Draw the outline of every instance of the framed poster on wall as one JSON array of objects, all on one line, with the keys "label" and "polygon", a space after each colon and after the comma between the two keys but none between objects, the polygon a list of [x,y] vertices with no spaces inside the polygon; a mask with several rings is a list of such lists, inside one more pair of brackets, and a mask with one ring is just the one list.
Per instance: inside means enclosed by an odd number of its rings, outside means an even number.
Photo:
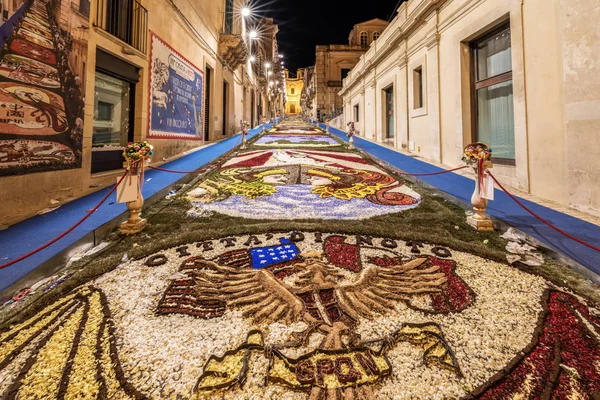
[{"label": "framed poster on wall", "polygon": [[191,140],[203,140],[204,109],[203,105],[204,97],[204,73],[156,35],[151,32],[151,61],[149,95],[149,109],[150,113],[148,138],[173,138]]}]

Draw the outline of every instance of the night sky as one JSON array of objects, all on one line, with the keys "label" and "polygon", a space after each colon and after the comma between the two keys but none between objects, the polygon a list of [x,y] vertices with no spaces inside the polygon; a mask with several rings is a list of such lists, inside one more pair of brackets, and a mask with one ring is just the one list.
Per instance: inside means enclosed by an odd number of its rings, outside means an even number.
[{"label": "night sky", "polygon": [[274,18],[274,22],[280,27],[277,36],[279,52],[284,55],[285,66],[294,74],[298,68],[306,67],[314,64],[315,58],[315,46],[330,44],[348,44],[348,35],[355,24],[375,18],[379,18],[388,21],[391,16],[395,16],[399,0],[270,0],[257,0],[252,8],[258,8],[261,14],[267,17]]}]

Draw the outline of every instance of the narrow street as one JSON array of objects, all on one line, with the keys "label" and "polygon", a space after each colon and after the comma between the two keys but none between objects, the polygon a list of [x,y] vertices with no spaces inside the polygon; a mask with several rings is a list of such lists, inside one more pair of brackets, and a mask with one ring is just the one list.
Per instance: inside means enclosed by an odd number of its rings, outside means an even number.
[{"label": "narrow street", "polygon": [[600,300],[597,290],[588,281],[513,236],[492,232],[478,232],[466,223],[465,210],[432,192],[407,181],[360,149],[298,118],[289,118],[211,163],[210,168],[143,211],[149,225],[140,233],[129,236],[110,235],[106,242],[81,257],[74,257],[65,271],[32,285],[28,301],[14,301],[0,309],[0,397],[10,399],[66,398],[139,399],[430,399],[471,398],[494,399],[531,398],[531,393],[542,393],[541,398],[590,399],[600,396],[600,318],[590,305]]}]

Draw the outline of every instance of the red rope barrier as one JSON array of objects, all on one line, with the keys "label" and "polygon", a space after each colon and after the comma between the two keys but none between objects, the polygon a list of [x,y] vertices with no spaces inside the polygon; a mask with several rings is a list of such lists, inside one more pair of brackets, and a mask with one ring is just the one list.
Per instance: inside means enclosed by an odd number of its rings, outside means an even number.
[{"label": "red rope barrier", "polygon": [[517,198],[506,190],[504,187],[488,169],[487,172],[498,186],[514,201],[524,209],[530,214],[551,228],[555,230],[565,236],[579,243],[596,251],[600,252],[600,247],[595,246],[580,239],[570,234],[555,226],[537,214],[526,206]]},{"label": "red rope barrier", "polygon": [[4,264],[0,265],[0,270],[23,260],[31,256],[48,247],[64,237],[72,231],[82,223],[104,203],[108,198],[116,189],[119,184],[124,180],[128,173],[126,170],[117,183],[102,199],[95,207],[87,212],[86,215],[59,236],[43,245],[33,250],[28,253],[8,262]]},{"label": "red rope barrier", "polygon": [[462,166],[451,169],[430,173],[422,173],[414,174],[405,172],[401,172],[392,170],[386,166],[379,162],[371,156],[358,141],[356,142],[362,151],[364,153],[374,162],[382,168],[388,172],[393,174],[407,176],[414,176],[414,177],[438,175],[447,173],[468,168],[468,166]]},{"label": "red rope barrier", "polygon": [[192,171],[181,171],[166,169],[158,167],[149,166],[148,168],[151,169],[166,172],[173,173],[184,174],[201,173],[208,169],[209,168],[200,169]]},{"label": "red rope barrier", "polygon": [[441,171],[432,173],[427,173],[413,174],[401,172],[397,172],[395,173],[401,175],[414,176],[429,176],[443,174],[463,169],[468,168],[468,166],[461,166],[455,168]]},{"label": "red rope barrier", "polygon": [[166,169],[158,167],[149,166],[148,168],[160,171],[172,173],[187,174],[198,173],[202,173],[217,167],[225,161],[225,160],[238,146],[241,140],[241,134],[237,141],[232,149],[225,153],[220,157],[222,159],[217,164],[196,170],[192,171],[181,171]]},{"label": "red rope barrier", "polygon": [[[125,171],[117,183],[101,200],[96,206],[87,212],[85,216],[64,232],[54,239],[39,247],[15,259],[1,265],[0,264],[0,269],[6,268],[31,256],[48,247],[64,237],[80,225],[105,202],[127,175],[129,171]],[[209,169],[209,167],[195,171],[187,172],[164,169],[157,167],[150,167],[149,168],[168,172],[189,174],[190,173],[194,173]],[[235,146],[229,151],[222,156],[224,161],[228,155],[236,149],[242,137],[240,136]]]}]

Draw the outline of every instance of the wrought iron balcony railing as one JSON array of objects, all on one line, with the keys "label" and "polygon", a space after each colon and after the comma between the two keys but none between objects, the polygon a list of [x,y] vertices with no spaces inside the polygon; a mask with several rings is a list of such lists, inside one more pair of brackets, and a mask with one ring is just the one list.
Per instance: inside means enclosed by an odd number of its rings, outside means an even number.
[{"label": "wrought iron balcony railing", "polygon": [[147,50],[148,20],[148,11],[136,0],[98,0],[98,4],[96,20],[96,24],[102,29],[145,54]]}]

